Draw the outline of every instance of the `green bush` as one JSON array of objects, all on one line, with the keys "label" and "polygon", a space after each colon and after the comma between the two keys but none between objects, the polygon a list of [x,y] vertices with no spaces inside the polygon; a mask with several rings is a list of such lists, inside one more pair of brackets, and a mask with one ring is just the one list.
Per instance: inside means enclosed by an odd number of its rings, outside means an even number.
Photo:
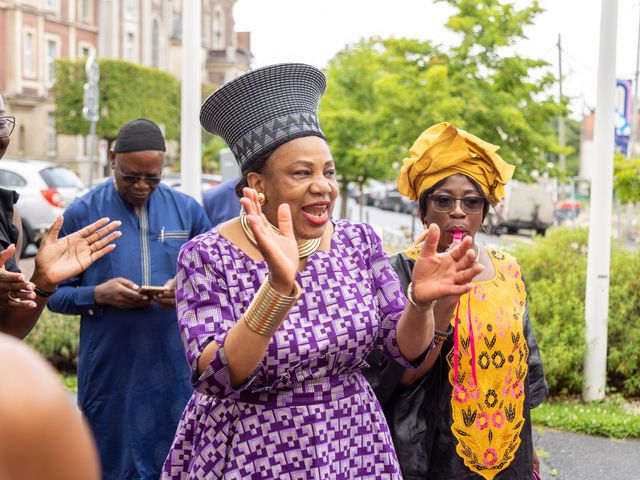
[{"label": "green bush", "polygon": [[36,326],[28,336],[25,341],[29,344],[50,362],[58,371],[71,373],[76,372],[79,342],[79,317],[75,316],[57,314],[46,310],[44,310]]},{"label": "green bush", "polygon": [[[553,228],[549,230],[545,237],[536,237],[532,245],[519,245],[514,252],[521,264],[527,284],[531,320],[541,349],[547,379],[551,392],[557,394],[581,393],[583,383],[583,364],[585,352],[585,296],[588,234],[586,229]],[[627,396],[637,396],[640,392],[640,282],[636,273],[640,270],[640,254],[629,251],[615,242],[612,246],[608,333],[607,386]]]}]

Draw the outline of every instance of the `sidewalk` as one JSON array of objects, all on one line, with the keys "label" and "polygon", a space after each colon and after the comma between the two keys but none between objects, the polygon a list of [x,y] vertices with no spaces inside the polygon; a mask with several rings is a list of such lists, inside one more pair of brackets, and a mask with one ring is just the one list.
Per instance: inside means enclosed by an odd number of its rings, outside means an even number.
[{"label": "sidewalk", "polygon": [[552,430],[545,427],[534,427],[533,431],[534,443],[541,462],[541,475],[544,480],[600,480],[604,479],[619,480],[640,480],[640,440],[618,440]]}]

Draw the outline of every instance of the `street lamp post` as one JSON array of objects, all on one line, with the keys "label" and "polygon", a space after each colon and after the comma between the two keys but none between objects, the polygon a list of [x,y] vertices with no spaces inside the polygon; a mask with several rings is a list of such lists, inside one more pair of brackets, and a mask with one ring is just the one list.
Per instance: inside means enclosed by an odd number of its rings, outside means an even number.
[{"label": "street lamp post", "polygon": [[601,8],[601,23],[598,68],[598,77],[595,134],[596,153],[591,185],[587,276],[585,309],[586,331],[586,354],[584,364],[584,375],[583,400],[588,401],[604,399],[606,382],[607,327],[608,316],[610,271],[614,137],[614,122],[616,79],[616,48],[617,0],[603,0]]},{"label": "street lamp post", "polygon": [[184,192],[201,201],[201,146],[202,136],[199,121],[199,111],[201,100],[201,73],[202,69],[201,26],[201,0],[184,0],[182,4],[182,67],[181,90],[181,136],[180,147],[181,169],[181,184]]},{"label": "street lamp post", "polygon": [[99,118],[99,81],[100,75],[99,66],[94,53],[87,59],[85,67],[87,81],[84,85],[84,99],[82,112],[84,118],[90,122],[89,149],[89,155],[88,184],[90,189],[93,182],[93,167],[95,158],[96,144],[96,124]]}]

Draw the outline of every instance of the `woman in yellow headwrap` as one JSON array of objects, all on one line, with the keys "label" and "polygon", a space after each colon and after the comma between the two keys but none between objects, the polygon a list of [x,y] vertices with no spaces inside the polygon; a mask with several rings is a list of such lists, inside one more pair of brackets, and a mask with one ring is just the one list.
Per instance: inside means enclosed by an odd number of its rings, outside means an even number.
[{"label": "woman in yellow headwrap", "polygon": [[[515,258],[500,251],[473,243],[477,261],[485,268],[473,281],[474,287],[468,294],[438,299],[433,308],[436,329],[434,350],[422,369],[411,372],[374,354],[369,359],[371,366],[366,375],[384,408],[405,479],[438,480],[494,479],[513,480],[535,478],[534,465],[537,461],[532,442],[530,409],[542,403],[548,391],[536,340],[529,321],[525,286],[520,267]],[[504,195],[504,187],[515,170],[496,153],[499,148],[447,123],[440,123],[425,130],[413,144],[400,172],[397,186],[400,193],[418,202],[419,216],[425,227],[436,223],[442,233],[438,249],[443,252],[466,236],[475,237],[491,204],[496,205]],[[393,257],[392,263],[406,289],[420,245],[411,248]]]}]

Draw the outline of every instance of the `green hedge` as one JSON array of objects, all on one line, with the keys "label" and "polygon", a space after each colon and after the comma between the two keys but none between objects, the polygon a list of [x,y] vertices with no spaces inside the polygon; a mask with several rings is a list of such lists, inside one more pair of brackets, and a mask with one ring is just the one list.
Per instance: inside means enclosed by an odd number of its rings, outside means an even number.
[{"label": "green hedge", "polygon": [[[553,228],[549,230],[545,237],[536,237],[532,245],[519,245],[514,252],[522,266],[527,284],[531,320],[541,349],[547,380],[552,393],[564,395],[581,392],[583,383],[583,363],[585,352],[585,297],[588,233],[586,229]],[[612,246],[608,333],[607,386],[627,396],[640,395],[640,278],[640,253],[632,252],[615,242]]]},{"label": "green hedge", "polygon": [[79,340],[79,332],[80,326],[79,317],[75,316],[58,314],[45,310],[42,314],[38,322],[32,332],[27,336],[26,341],[29,344],[52,363],[55,368],[64,373],[72,373],[76,372],[78,354]]}]

